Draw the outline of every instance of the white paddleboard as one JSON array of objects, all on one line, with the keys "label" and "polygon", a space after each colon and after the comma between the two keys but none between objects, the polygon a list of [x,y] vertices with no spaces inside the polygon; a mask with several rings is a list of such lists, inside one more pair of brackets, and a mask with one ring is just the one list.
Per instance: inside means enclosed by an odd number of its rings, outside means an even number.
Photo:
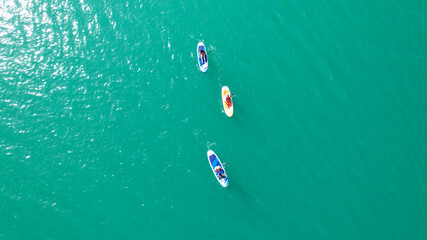
[{"label": "white paddleboard", "polygon": [[[205,47],[203,43],[201,42],[199,42],[197,46],[197,55],[199,67],[202,72],[207,72],[208,68],[208,63],[207,52]],[[202,59],[201,52],[202,49],[205,53],[205,55],[206,57]]]},{"label": "white paddleboard", "polygon": [[[223,187],[227,187],[229,183],[228,177],[222,164],[220,160],[216,154],[211,150],[210,149],[207,153],[208,160],[211,166],[213,172],[216,178],[221,185]],[[223,172],[224,173],[219,174],[215,171],[215,167],[216,167],[219,166]]]}]

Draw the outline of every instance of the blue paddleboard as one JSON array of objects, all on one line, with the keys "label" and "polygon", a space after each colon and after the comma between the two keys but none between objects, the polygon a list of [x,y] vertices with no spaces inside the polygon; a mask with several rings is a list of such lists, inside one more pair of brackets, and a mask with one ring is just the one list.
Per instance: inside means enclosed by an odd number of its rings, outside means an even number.
[{"label": "blue paddleboard", "polygon": [[[228,186],[229,182],[228,177],[222,164],[220,160],[216,154],[211,150],[210,149],[207,153],[207,156],[213,172],[216,178],[221,185],[221,186],[226,187]],[[221,171],[220,172],[216,172],[215,169],[218,165],[221,169]]]},{"label": "blue paddleboard", "polygon": [[[208,63],[207,52],[205,47],[203,43],[201,42],[199,42],[197,46],[197,55],[199,67],[202,72],[207,72],[208,68]],[[202,58],[201,54],[201,50],[203,50],[205,53],[206,58]]]}]

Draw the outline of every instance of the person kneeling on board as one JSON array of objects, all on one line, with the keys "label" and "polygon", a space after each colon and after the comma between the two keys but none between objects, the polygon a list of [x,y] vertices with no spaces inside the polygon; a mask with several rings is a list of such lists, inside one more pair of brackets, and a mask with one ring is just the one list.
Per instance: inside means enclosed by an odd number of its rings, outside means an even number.
[{"label": "person kneeling on board", "polygon": [[226,177],[224,170],[219,166],[217,166],[215,167],[215,171],[218,175],[218,178],[221,179]]},{"label": "person kneeling on board", "polygon": [[204,50],[201,50],[200,52],[202,65],[207,61],[207,58]]},{"label": "person kneeling on board", "polygon": [[229,94],[226,98],[226,103],[228,107],[231,107],[232,103],[230,95]]}]

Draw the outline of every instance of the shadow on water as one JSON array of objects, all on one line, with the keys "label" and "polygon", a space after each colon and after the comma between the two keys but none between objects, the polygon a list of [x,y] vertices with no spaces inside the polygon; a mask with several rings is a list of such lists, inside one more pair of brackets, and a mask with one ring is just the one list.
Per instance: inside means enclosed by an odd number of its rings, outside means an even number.
[{"label": "shadow on water", "polygon": [[255,198],[250,194],[249,194],[247,190],[241,186],[238,182],[234,182],[234,181],[230,183],[229,188],[232,194],[237,197],[241,199],[242,201],[248,205],[255,202]]}]

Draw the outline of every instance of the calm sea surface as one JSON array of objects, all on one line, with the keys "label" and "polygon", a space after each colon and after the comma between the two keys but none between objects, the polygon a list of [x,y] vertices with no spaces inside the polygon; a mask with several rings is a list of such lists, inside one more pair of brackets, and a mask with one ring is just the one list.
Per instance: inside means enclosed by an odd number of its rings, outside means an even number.
[{"label": "calm sea surface", "polygon": [[[427,0],[361,1],[268,1],[62,0],[0,0],[0,239],[427,239]],[[231,186],[223,189],[213,176],[205,154],[209,149],[214,150],[225,164]],[[223,113],[220,91],[225,84],[236,94],[234,116],[230,119]],[[209,51],[209,71],[204,73],[199,72],[196,57],[196,45],[202,40]]]}]

